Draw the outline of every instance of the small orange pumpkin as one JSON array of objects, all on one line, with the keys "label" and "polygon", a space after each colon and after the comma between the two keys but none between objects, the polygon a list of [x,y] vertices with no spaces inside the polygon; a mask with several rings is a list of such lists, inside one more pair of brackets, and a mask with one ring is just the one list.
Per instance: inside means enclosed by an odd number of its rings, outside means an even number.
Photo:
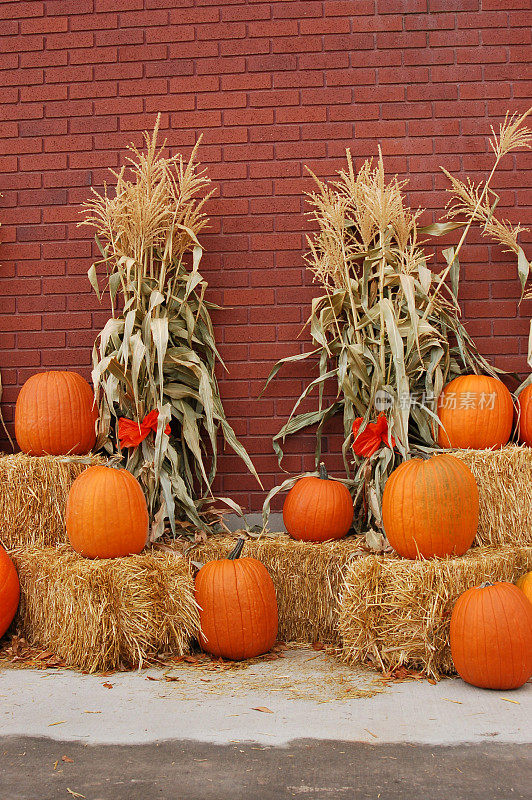
[{"label": "small orange pumpkin", "polygon": [[236,660],[251,658],[268,652],[276,641],[278,629],[278,614],[275,588],[266,567],[259,561],[253,558],[239,558],[246,540],[240,538],[234,549],[227,558],[209,562],[200,569],[195,579],[195,596],[200,609],[200,644],[205,651],[216,656]]},{"label": "small orange pumpkin", "polygon": [[80,455],[88,453],[96,442],[95,423],[99,414],[94,404],[94,394],[86,380],[78,373],[67,371],[51,371],[33,375],[25,383],[19,393],[15,410],[15,433],[18,445],[22,451],[34,456],[71,454]]},{"label": "small orange pumpkin", "polygon": [[72,484],[68,497],[66,509],[66,529],[69,540],[74,550],[89,558],[114,558],[142,552],[147,540],[148,515],[145,497],[140,484],[132,474],[125,469],[116,469],[99,465],[90,467],[79,475]]},{"label": "small orange pumpkin", "polygon": [[518,404],[520,412],[519,423],[519,440],[532,448],[532,384],[530,384],[518,395]]},{"label": "small orange pumpkin", "polygon": [[510,393],[500,379],[484,375],[464,375],[454,379],[445,387],[438,401],[438,416],[442,424],[438,425],[437,438],[438,444],[443,448],[451,448],[494,449],[504,446],[510,438],[513,422],[513,401]]},{"label": "small orange pumpkin", "polygon": [[458,598],[452,613],[450,628],[451,653],[456,670],[463,680],[477,687],[504,690],[519,688],[532,676],[532,605],[517,587],[508,582],[499,582],[469,589]]},{"label": "small orange pumpkin", "polygon": [[20,593],[20,587],[18,575],[15,566],[4,548],[0,544],[0,637],[2,637],[9,627],[16,613],[19,601]]},{"label": "small orange pumpkin", "polygon": [[516,582],[516,586],[524,593],[532,604],[532,571],[529,572],[520,577]]},{"label": "small orange pumpkin", "polygon": [[448,555],[461,555],[469,549],[476,535],[479,511],[479,494],[475,478],[467,465],[452,455],[443,453],[426,459],[414,458],[404,462],[392,472],[385,485],[382,502],[382,516],[385,532],[390,544],[402,557],[411,559],[441,557]]},{"label": "small orange pumpkin", "polygon": [[353,502],[349,491],[345,485],[337,481],[329,479],[324,464],[321,463],[319,477],[310,476],[299,479],[289,492],[283,505],[283,520],[288,533],[296,540],[320,542],[344,537],[351,526],[353,518]]}]

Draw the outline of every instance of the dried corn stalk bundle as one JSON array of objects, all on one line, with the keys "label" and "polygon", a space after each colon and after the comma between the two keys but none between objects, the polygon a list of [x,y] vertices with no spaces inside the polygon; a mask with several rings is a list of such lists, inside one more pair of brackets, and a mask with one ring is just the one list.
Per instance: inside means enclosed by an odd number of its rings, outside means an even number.
[{"label": "dried corn stalk bundle", "polygon": [[[205,528],[216,515],[209,515],[210,489],[217,470],[217,437],[220,432],[228,445],[240,456],[258,480],[253,464],[225,417],[215,373],[216,361],[220,361],[209,311],[216,306],[205,299],[207,284],[198,271],[203,249],[197,237],[208,223],[203,211],[209,179],[196,162],[198,142],[186,164],[180,155],[165,158],[157,144],[159,118],[152,135],[145,133],[146,151],[141,153],[132,145],[128,166],[116,174],[114,197],[96,192],[85,205],[86,218],[83,223],[97,228],[97,239],[107,271],[113,315],[99,335],[93,351],[93,378],[100,411],[99,445],[126,458],[126,467],[140,480],[146,494],[152,527],[151,540],[160,537],[167,519],[174,534],[176,519],[193,528]],[[95,264],[88,273],[94,289],[99,294]]]},{"label": "dried corn stalk bundle", "polygon": [[[458,256],[472,222],[482,225],[482,230],[516,252],[522,283],[529,275],[529,264],[516,240],[520,229],[494,219],[496,200],[488,185],[501,158],[513,149],[530,146],[531,132],[521,125],[526,116],[506,119],[497,135],[493,134],[495,165],[487,181],[471,194],[468,188],[453,178],[453,198],[447,221],[419,227],[419,212],[407,208],[402,192],[404,184],[395,177],[387,180],[381,153],[376,164],[367,160],[357,172],[347,150],[347,167],[339,173],[339,179],[327,184],[314,177],[318,188],[308,196],[319,231],[308,241],[310,252],[306,261],[323,294],[313,300],[309,323],[313,350],[279,360],[270,374],[268,383],[284,365],[308,359],[317,365],[318,376],[308,384],[296,402],[289,419],[274,438],[273,445],[281,464],[284,438],[316,424],[316,462],[320,459],[322,430],[332,415],[342,413],[344,431],[343,458],[349,479],[354,420],[357,437],[370,432],[376,448],[356,449],[354,478],[351,482],[358,530],[372,530],[368,542],[382,543],[380,511],[382,492],[387,476],[401,461],[410,458],[415,450],[429,452],[435,449],[436,405],[443,386],[459,373],[476,372],[493,374],[497,372],[480,354],[461,322],[458,301],[459,267]],[[428,268],[427,237],[440,236],[461,227],[465,228],[457,246],[443,251],[448,265],[439,276]],[[299,405],[314,392],[317,396],[317,410],[298,414]],[[326,391],[326,386],[337,386],[331,400]],[[278,488],[265,501],[265,513],[272,497]]]}]

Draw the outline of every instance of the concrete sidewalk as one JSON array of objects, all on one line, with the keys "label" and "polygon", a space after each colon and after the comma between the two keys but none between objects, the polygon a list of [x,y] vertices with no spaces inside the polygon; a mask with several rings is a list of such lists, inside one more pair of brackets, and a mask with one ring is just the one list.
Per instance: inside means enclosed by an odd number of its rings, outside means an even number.
[{"label": "concrete sidewalk", "polygon": [[5,670],[0,673],[0,736],[42,737],[95,744],[134,744],[186,739],[205,743],[252,742],[282,747],[294,739],[309,738],[378,743],[404,743],[449,744],[494,741],[513,743],[532,743],[532,683],[514,692],[498,692],[475,689],[458,679],[447,679],[433,685],[424,680],[384,685],[377,673],[351,670],[335,658],[305,647],[287,651],[284,657],[220,671],[182,663],[170,669],[111,674],[108,678],[62,670]]},{"label": "concrete sidewalk", "polygon": [[0,800],[70,800],[77,796],[91,800],[275,800],[303,797],[338,800],[485,800],[529,798],[532,779],[532,683],[515,692],[480,691],[452,678],[433,685],[424,680],[385,684],[377,673],[351,670],[332,657],[307,647],[287,651],[283,658],[224,669],[180,663],[172,668],[91,677],[66,670],[0,670]]}]

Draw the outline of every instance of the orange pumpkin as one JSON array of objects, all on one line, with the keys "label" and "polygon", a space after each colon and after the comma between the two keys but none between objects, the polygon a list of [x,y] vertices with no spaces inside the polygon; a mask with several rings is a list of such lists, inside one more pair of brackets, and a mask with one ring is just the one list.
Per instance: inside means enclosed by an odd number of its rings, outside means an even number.
[{"label": "orange pumpkin", "polygon": [[52,371],[33,375],[26,382],[20,391],[15,408],[15,433],[18,444],[22,451],[34,456],[71,454],[80,455],[88,453],[94,445],[96,440],[95,425],[98,415],[94,402],[94,395],[92,389],[84,378],[75,372],[61,371]]},{"label": "orange pumpkin", "polygon": [[501,447],[507,443],[511,434],[513,422],[513,401],[510,393],[502,381],[494,377],[482,375],[464,375],[454,379],[446,386],[438,401],[438,416],[442,424],[438,425],[437,438],[438,444],[443,448],[452,448],[493,449]]},{"label": "orange pumpkin", "polygon": [[251,658],[268,652],[276,641],[278,629],[278,613],[275,589],[271,578],[263,563],[253,558],[240,558],[245,539],[240,538],[236,546],[227,558],[209,562],[200,569],[195,579],[195,596],[200,609],[200,644],[205,651],[216,656],[236,660]]},{"label": "orange pumpkin", "polygon": [[516,586],[522,591],[532,604],[532,571],[529,572],[520,577],[516,582]]},{"label": "orange pumpkin", "polygon": [[20,588],[18,575],[14,565],[5,549],[0,544],[0,637],[2,637],[9,627],[16,613],[19,601],[20,593]]},{"label": "orange pumpkin", "polygon": [[324,464],[320,464],[320,477],[309,476],[299,479],[287,495],[283,508],[283,521],[288,532],[294,539],[306,541],[316,541],[320,542],[344,537],[351,526],[353,518],[353,502],[349,491],[345,485],[337,481],[329,479]]},{"label": "orange pumpkin", "polygon": [[124,469],[116,469],[104,466],[92,466],[79,475],[73,483],[68,496],[66,511],[66,528],[68,537],[74,550],[89,558],[114,558],[141,552],[147,542],[148,516],[146,501],[140,484],[130,472]]},{"label": "orange pumpkin", "polygon": [[404,462],[392,472],[385,485],[382,502],[382,516],[385,533],[391,545],[402,557],[411,559],[441,557],[448,555],[461,555],[469,549],[476,535],[479,511],[479,495],[475,478],[467,465],[450,454],[438,454],[426,459],[414,458]]},{"label": "orange pumpkin", "polygon": [[519,440],[532,447],[532,384],[530,384],[518,395],[518,404],[520,413],[519,422]]},{"label": "orange pumpkin", "polygon": [[456,670],[463,680],[477,687],[504,690],[519,688],[532,676],[532,605],[517,587],[508,582],[499,582],[469,589],[458,598],[452,613],[450,628],[451,653]]}]

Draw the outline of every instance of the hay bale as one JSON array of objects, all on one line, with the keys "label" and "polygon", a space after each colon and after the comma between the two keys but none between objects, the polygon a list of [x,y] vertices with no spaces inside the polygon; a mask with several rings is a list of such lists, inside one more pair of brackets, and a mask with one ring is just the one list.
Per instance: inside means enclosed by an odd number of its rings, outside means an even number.
[{"label": "hay bale", "polygon": [[451,451],[453,455],[465,462],[471,469],[477,481],[480,498],[479,526],[474,545],[532,545],[532,447],[511,445],[498,450],[461,450]]},{"label": "hay bale", "polygon": [[121,559],[90,560],[79,555],[66,545],[60,545],[56,548],[19,548],[10,553],[18,571],[21,587],[21,602],[16,624],[28,642],[50,650],[68,665],[88,672],[140,667],[145,659],[162,652],[181,655],[189,651],[191,639],[199,633],[199,616],[193,593],[193,582],[189,563],[180,554],[155,549]]},{"label": "hay bale", "polygon": [[66,541],[64,514],[69,489],[75,478],[89,466],[105,462],[102,458],[94,455],[82,456],[50,456],[36,457],[21,453],[0,456],[0,539],[7,549],[29,545],[49,546]]},{"label": "hay bale", "polygon": [[[339,643],[337,627],[339,589],[342,583],[342,572],[345,567],[364,553],[360,548],[361,537],[349,537],[334,542],[318,543],[297,541],[283,533],[265,535],[259,539],[249,539],[245,546],[243,555],[256,558],[265,565],[275,585],[279,614],[279,639],[286,641]],[[213,536],[205,543],[189,550],[187,554],[194,561],[205,562],[225,557],[234,546],[237,534],[233,536]]]},{"label": "hay bale", "polygon": [[458,596],[467,589],[487,581],[512,581],[532,567],[532,546],[512,547],[474,547],[463,556],[441,559],[412,561],[393,556],[367,556],[353,563],[346,572],[345,581],[340,594],[340,610],[338,624],[344,660],[352,665],[370,662],[385,672],[403,665],[418,670],[436,679],[442,675],[454,673],[449,644],[449,628],[452,609]]}]

